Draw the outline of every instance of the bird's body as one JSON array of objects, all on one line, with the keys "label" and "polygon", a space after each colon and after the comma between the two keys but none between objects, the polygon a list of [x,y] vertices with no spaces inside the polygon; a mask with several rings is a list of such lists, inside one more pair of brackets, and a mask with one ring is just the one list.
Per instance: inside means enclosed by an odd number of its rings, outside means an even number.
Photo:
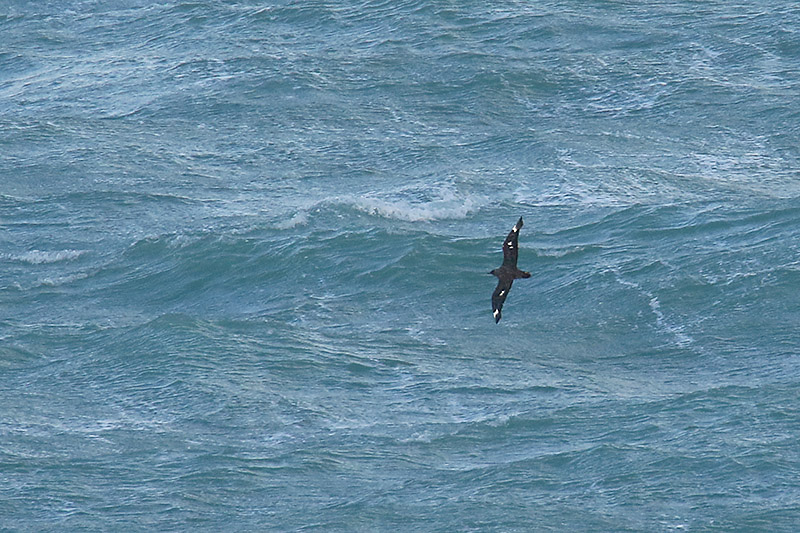
[{"label": "bird's body", "polygon": [[523,225],[523,221],[521,217],[513,227],[511,231],[503,242],[503,264],[498,268],[489,272],[498,278],[498,283],[492,295],[492,305],[493,313],[496,323],[500,321],[502,307],[514,280],[524,278],[529,278],[531,274],[517,268],[518,248],[518,243],[519,231]]}]

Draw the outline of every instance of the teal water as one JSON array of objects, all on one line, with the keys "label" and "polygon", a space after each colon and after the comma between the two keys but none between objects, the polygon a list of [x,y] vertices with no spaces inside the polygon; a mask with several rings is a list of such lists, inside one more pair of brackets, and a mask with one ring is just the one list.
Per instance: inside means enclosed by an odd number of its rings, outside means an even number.
[{"label": "teal water", "polygon": [[[800,525],[800,148],[800,13],[792,2],[386,2],[56,1],[3,3],[0,13],[0,531],[796,531]],[[519,265],[534,277],[516,282],[496,326],[489,305],[502,239],[519,216],[524,216]]]}]

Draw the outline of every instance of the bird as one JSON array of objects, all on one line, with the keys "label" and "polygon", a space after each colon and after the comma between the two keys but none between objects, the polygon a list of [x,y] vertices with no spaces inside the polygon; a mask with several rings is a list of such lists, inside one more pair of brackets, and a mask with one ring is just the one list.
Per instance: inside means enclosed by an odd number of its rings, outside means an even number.
[{"label": "bird", "polygon": [[501,312],[503,305],[515,279],[528,278],[532,277],[530,273],[517,268],[518,250],[518,242],[519,232],[523,225],[523,220],[521,216],[504,241],[502,246],[503,252],[503,262],[500,267],[489,272],[498,278],[498,283],[492,295],[492,305],[493,315],[497,324],[500,320],[502,315]]}]

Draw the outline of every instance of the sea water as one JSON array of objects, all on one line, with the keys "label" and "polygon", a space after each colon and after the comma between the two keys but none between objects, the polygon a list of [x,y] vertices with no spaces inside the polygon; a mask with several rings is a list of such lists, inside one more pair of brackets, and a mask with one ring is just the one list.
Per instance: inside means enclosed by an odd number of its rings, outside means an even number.
[{"label": "sea water", "polygon": [[[800,14],[794,2],[462,1],[279,1],[7,0],[0,5],[0,529],[4,531],[798,531],[800,520]],[[518,265],[533,277],[515,282],[497,325],[490,302],[504,235],[523,216]]]}]

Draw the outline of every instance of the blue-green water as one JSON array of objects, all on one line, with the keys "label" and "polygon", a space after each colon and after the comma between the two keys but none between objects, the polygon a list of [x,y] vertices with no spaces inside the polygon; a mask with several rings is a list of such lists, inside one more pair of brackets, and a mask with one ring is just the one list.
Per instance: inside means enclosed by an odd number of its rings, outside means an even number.
[{"label": "blue-green water", "polygon": [[[4,2],[0,7],[0,525],[2,531],[674,531],[798,531],[800,519],[800,12],[792,2],[360,2],[86,1]],[[518,216],[524,216],[519,265],[534,277],[516,282],[496,326],[489,305],[502,240]]]}]

